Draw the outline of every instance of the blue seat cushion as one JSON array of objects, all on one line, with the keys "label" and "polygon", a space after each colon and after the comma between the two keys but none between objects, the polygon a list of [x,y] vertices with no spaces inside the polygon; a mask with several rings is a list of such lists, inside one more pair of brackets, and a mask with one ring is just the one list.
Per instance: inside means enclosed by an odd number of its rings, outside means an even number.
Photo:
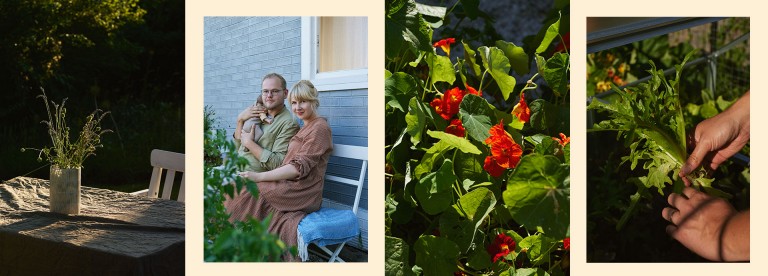
[{"label": "blue seat cushion", "polygon": [[347,241],[359,235],[360,231],[359,223],[355,214],[350,210],[344,210],[329,208],[322,208],[319,210],[309,214],[302,219],[298,226],[298,231],[301,235],[305,244],[314,243],[320,246],[335,244]]},{"label": "blue seat cushion", "polygon": [[320,246],[343,243],[359,235],[360,229],[357,217],[351,210],[342,210],[330,208],[323,208],[305,216],[300,222],[297,229],[298,235],[297,245],[298,249],[298,254],[302,261],[308,261],[308,256],[307,247],[309,243],[314,243]]}]

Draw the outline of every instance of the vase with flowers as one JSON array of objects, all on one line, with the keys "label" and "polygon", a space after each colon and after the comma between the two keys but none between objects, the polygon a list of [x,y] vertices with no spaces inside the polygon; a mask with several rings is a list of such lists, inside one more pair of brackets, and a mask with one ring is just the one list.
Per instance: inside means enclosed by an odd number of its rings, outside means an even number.
[{"label": "vase with flowers", "polygon": [[65,120],[66,116],[65,99],[59,104],[49,100],[44,92],[37,97],[43,99],[49,119],[41,122],[47,127],[52,142],[52,146],[40,149],[30,148],[22,148],[20,151],[33,150],[38,152],[38,161],[43,161],[44,157],[50,164],[50,211],[55,213],[79,215],[80,207],[81,168],[84,161],[87,157],[94,155],[97,148],[102,147],[100,136],[111,131],[107,129],[102,129],[100,125],[102,119],[109,113],[98,109],[89,114],[86,118],[83,128],[78,137],[74,142],[70,139],[69,128]]}]

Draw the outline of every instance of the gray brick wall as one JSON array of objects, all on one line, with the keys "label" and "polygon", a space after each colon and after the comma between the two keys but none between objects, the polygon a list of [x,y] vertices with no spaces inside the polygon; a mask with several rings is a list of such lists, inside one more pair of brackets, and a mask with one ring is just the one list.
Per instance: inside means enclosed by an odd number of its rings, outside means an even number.
[{"label": "gray brick wall", "polygon": [[225,128],[230,136],[234,130],[236,116],[255,100],[260,89],[262,76],[274,72],[284,75],[289,87],[301,79],[301,49],[300,45],[301,29],[301,17],[205,17],[204,22],[204,99],[205,105],[211,106],[216,113],[221,128]]},{"label": "gray brick wall", "polygon": [[[367,134],[368,122],[368,89],[357,89],[353,90],[330,91],[320,92],[320,106],[318,112],[321,116],[327,118],[332,130],[333,140],[334,144],[343,144],[361,146],[368,146]],[[324,197],[335,201],[352,204],[354,198],[354,193],[353,189],[344,189],[331,183],[325,183],[327,184],[324,190]],[[336,160],[330,160],[328,169],[329,173],[334,173],[347,174],[346,169],[347,165],[342,161],[336,162]],[[366,176],[366,181],[362,193],[360,208],[367,209],[368,205],[368,180]],[[359,166],[353,170],[351,167],[349,173],[355,174],[359,174]]]}]

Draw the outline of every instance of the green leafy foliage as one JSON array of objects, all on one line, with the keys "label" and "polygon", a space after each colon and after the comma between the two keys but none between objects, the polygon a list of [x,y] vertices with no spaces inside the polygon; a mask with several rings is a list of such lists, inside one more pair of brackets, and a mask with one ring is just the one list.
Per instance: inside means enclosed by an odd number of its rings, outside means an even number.
[{"label": "green leafy foliage", "polygon": [[[679,99],[679,86],[682,68],[686,62],[695,52],[690,52],[676,68],[675,79],[667,80],[662,70],[657,70],[654,62],[650,61],[651,69],[647,72],[652,75],[649,81],[623,91],[614,86],[614,91],[620,98],[616,101],[607,103],[600,100],[593,101],[588,108],[608,112],[609,119],[601,121],[594,126],[594,131],[617,131],[629,149],[628,155],[622,157],[622,163],[629,162],[631,169],[635,169],[638,164],[642,164],[642,168],[647,171],[647,175],[639,177],[635,180],[639,190],[655,188],[660,195],[664,194],[663,190],[666,185],[672,185],[680,169],[687,158],[686,146],[685,125],[682,106]],[[625,224],[630,215],[634,211],[642,192],[638,191],[631,199],[631,204],[617,225],[618,230]],[[704,178],[705,174],[697,174],[690,178],[694,184],[708,186],[709,180]]]},{"label": "green leafy foliage", "polygon": [[401,276],[412,275],[410,268],[407,266],[409,258],[409,246],[401,239],[387,236],[385,239],[385,254],[386,258],[385,267],[385,275]]},{"label": "green leafy foliage", "polygon": [[429,67],[430,76],[430,80],[432,84],[439,82],[453,83],[456,80],[455,75],[453,68],[453,65],[448,57],[444,56],[437,55],[430,53],[426,55],[426,60]]},{"label": "green leafy foliage", "polygon": [[36,154],[19,154],[19,146],[32,146],[41,147],[50,143],[47,127],[39,127],[41,121],[48,120],[47,113],[35,96],[40,93],[38,88],[43,86],[49,99],[58,103],[66,97],[67,120],[72,130],[73,142],[93,110],[102,109],[111,112],[99,123],[103,129],[109,129],[114,132],[100,137],[102,146],[82,163],[83,183],[130,193],[145,185],[152,174],[147,165],[152,148],[184,153],[184,5],[184,1],[174,0],[140,1],[136,0],[114,1],[96,1],[15,0],[3,2],[0,8],[0,36],[4,39],[0,46],[0,81],[3,85],[0,101],[4,104],[0,114],[0,143],[13,146],[0,148],[0,155],[13,157],[0,160],[0,178],[7,179],[21,175],[47,179],[48,171],[40,168]]},{"label": "green leafy foliage", "polygon": [[569,200],[570,196],[570,190],[568,165],[562,164],[558,158],[548,155],[531,154],[524,157],[520,164],[512,174],[507,183],[507,188],[503,194],[504,202],[515,220],[530,230],[534,231],[540,226],[548,236],[560,239],[565,238],[568,231],[570,212]]},{"label": "green leafy foliage", "polygon": [[453,265],[460,252],[456,244],[444,238],[427,235],[419,238],[415,245],[416,257],[416,264],[423,269],[424,275],[450,275],[455,271],[455,267]]},{"label": "green leafy foliage", "polygon": [[[693,28],[587,55],[587,93],[591,100],[592,109],[587,118],[597,123],[588,133],[587,150],[587,262],[699,262],[706,261],[678,243],[669,243],[669,236],[662,230],[670,223],[660,217],[661,210],[668,205],[667,198],[670,193],[679,192],[683,184],[678,175],[680,164],[686,160],[691,143],[686,144],[685,135],[690,135],[700,122],[721,112],[749,89],[749,83],[741,78],[749,76],[748,41],[735,44],[715,57],[704,48],[691,55],[695,45],[724,45],[748,31],[749,18],[728,18],[709,25],[718,28]],[[727,200],[738,210],[749,209],[749,189],[748,166],[739,162],[740,158],[731,158],[712,171],[695,170],[689,179],[704,192]],[[748,145],[740,152],[748,156]],[[659,72],[667,68],[665,76]],[[642,78],[644,82],[634,82]]]},{"label": "green leafy foliage", "polygon": [[548,26],[544,37],[540,44],[536,49],[536,54],[540,54],[547,50],[554,39],[559,35],[560,22],[559,18],[556,22]]},{"label": "green leafy foliage", "polygon": [[245,221],[229,222],[230,216],[224,207],[223,203],[226,197],[232,198],[242,190],[258,198],[258,189],[253,181],[236,176],[237,171],[243,171],[248,162],[245,158],[238,156],[234,143],[226,138],[225,131],[219,130],[205,132],[205,144],[217,148],[230,158],[222,164],[204,164],[204,182],[205,186],[204,197],[204,258],[206,262],[243,262],[266,261],[280,261],[283,254],[289,252],[296,254],[296,248],[289,248],[275,235],[268,231],[270,217],[262,221],[252,218]]},{"label": "green leafy foliage", "polygon": [[[624,162],[630,162],[632,170],[642,161],[644,169],[648,170],[648,176],[640,179],[646,188],[656,187],[659,193],[663,194],[662,190],[666,184],[672,184],[673,179],[669,177],[670,172],[675,176],[687,158],[686,147],[685,124],[682,107],[679,100],[679,84],[682,67],[694,52],[690,52],[677,68],[675,78],[668,81],[662,70],[657,70],[652,60],[650,73],[652,77],[649,81],[624,91],[614,87],[614,91],[619,95],[621,100],[609,103],[598,100],[592,102],[588,108],[610,112],[610,119],[602,121],[595,125],[594,129],[616,131],[623,137],[630,150],[629,155],[621,159]],[[706,181],[697,176],[693,181],[697,184],[701,184]]]},{"label": "green leafy foliage", "polygon": [[[448,37],[425,39],[419,35],[432,35],[434,28],[447,32],[464,29],[461,25],[446,29],[452,16],[485,18],[476,1],[459,1],[454,8],[442,9],[405,0],[387,3],[387,32],[385,84],[386,179],[388,183],[385,199],[386,221],[387,273],[394,275],[448,275],[457,272],[473,275],[501,275],[516,270],[533,275],[562,275],[567,269],[568,253],[562,247],[562,240],[569,235],[569,131],[569,53],[552,51],[567,28],[560,28],[557,12],[541,28],[542,39],[524,45],[517,45],[497,38],[489,40],[469,35],[457,35],[453,46],[463,49],[463,55],[451,56],[445,50],[424,49],[421,43],[441,40]],[[500,233],[512,238],[519,246],[507,246],[508,252],[500,258],[489,253]],[[530,119],[523,113],[512,115],[513,108],[520,103],[520,96],[529,108]],[[501,168],[498,175],[489,171],[493,162]],[[532,70],[532,59],[543,61],[537,70]],[[519,82],[514,73],[529,79]],[[545,33],[548,41],[542,42]]]},{"label": "green leafy foliage", "polygon": [[516,82],[515,78],[509,75],[509,73],[511,66],[508,58],[505,56],[503,51],[495,47],[487,47],[483,46],[478,49],[484,65],[489,73],[497,83],[505,100],[508,99],[510,94],[514,88]]},{"label": "green leafy foliage", "polygon": [[425,51],[430,50],[431,33],[427,22],[423,20],[422,15],[417,11],[415,2],[411,1],[395,1],[393,2],[387,2],[387,12],[385,20],[385,52],[387,57],[395,57],[402,54],[405,51],[410,51],[415,54],[419,50]]}]

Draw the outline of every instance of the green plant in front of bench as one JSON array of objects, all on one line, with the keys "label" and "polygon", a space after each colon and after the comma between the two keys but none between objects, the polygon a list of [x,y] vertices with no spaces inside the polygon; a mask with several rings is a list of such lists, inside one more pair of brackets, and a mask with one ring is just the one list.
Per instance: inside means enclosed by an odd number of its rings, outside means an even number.
[{"label": "green plant in front of bench", "polygon": [[[217,130],[216,132],[210,131],[205,133],[205,143],[215,146],[232,158],[219,167],[215,167],[208,164],[204,165],[204,182],[205,186],[204,197],[204,258],[206,262],[273,261],[280,261],[283,253],[290,250],[295,256],[295,248],[288,248],[276,235],[269,233],[268,229],[270,218],[261,221],[254,219],[241,222],[230,223],[228,220],[230,216],[223,205],[225,195],[232,197],[244,187],[256,198],[258,194],[258,189],[255,182],[238,177],[231,179],[239,171],[243,171],[247,164],[247,160],[238,156],[233,142],[227,140],[224,130]],[[229,185],[230,181],[234,181],[235,185]]]}]

